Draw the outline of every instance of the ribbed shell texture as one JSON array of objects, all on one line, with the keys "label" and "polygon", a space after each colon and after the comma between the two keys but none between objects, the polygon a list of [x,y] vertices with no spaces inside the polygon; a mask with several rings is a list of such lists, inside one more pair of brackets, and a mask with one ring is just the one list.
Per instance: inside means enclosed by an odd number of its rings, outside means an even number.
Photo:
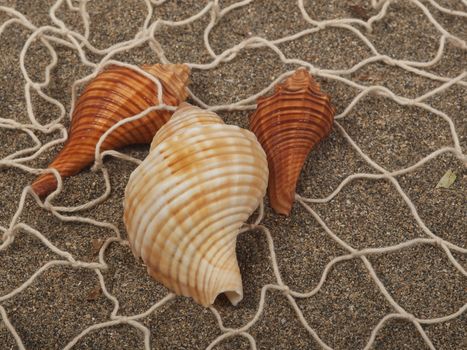
[{"label": "ribbed shell texture", "polygon": [[[76,103],[69,131],[69,137],[63,148],[48,167],[56,169],[64,177],[76,174],[94,161],[95,148],[100,138],[105,132],[119,121],[137,114],[150,107],[158,104],[156,84],[148,78],[129,68],[117,66],[112,66],[102,72],[88,84]],[[142,144],[151,142],[156,132],[171,117],[172,112],[166,110],[152,111],[141,119],[125,124],[113,131],[105,140],[101,147],[102,151],[119,148],[132,144]],[[163,87],[163,102],[169,105],[176,106],[187,98],[186,88],[190,70],[186,65],[174,64],[165,65],[160,64],[142,66],[142,69],[159,79]],[[32,185],[33,190],[42,198],[57,188],[57,183],[53,174],[43,174]]]},{"label": "ribbed shell texture", "polygon": [[237,235],[241,226],[258,206],[266,191],[268,176],[268,168],[265,154],[253,133],[233,125],[227,125],[214,113],[183,103],[177,110],[167,124],[160,129],[153,140],[150,153],[131,175],[125,192],[124,209],[124,219],[130,243],[134,254],[142,258],[150,275],[175,293],[193,298],[198,303],[205,306],[211,305],[219,293],[224,292],[234,305],[242,299],[242,283],[235,250]]}]

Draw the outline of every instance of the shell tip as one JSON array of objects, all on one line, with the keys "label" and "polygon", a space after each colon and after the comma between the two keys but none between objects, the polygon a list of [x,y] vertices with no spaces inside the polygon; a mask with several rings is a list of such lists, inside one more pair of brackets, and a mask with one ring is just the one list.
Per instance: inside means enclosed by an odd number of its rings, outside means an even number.
[{"label": "shell tip", "polygon": [[292,209],[293,204],[295,196],[296,180],[294,185],[286,190],[285,188],[278,187],[274,178],[269,180],[270,186],[268,190],[270,205],[276,214],[280,214],[285,216],[289,216]]},{"label": "shell tip", "polygon": [[31,186],[34,193],[36,193],[39,198],[43,199],[57,188],[57,183],[54,176],[53,175],[49,176],[40,177],[35,181],[33,182]]},{"label": "shell tip", "polygon": [[292,205],[288,206],[278,205],[272,205],[273,210],[278,214],[283,215],[287,217],[290,216],[291,209]]}]

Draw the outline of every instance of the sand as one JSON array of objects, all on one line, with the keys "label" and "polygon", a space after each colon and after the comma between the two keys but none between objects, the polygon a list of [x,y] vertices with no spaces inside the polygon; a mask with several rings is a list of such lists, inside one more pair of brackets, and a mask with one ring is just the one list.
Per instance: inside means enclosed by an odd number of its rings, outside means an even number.
[{"label": "sand", "polygon": [[[90,325],[108,320],[113,304],[94,290],[99,286],[96,274],[86,269],[55,267],[41,274],[34,283],[16,296],[1,303],[27,349],[59,349]],[[365,97],[340,123],[369,157],[390,171],[409,166],[441,147],[452,146],[449,125],[438,116],[416,107],[402,106],[387,98],[372,95]],[[336,349],[363,349],[375,325],[393,309],[378,290],[359,258],[335,264],[321,290],[313,297],[296,301],[308,323],[328,345]],[[385,180],[359,180],[349,183],[330,203],[311,205],[332,231],[355,248],[380,247],[426,236],[391,183]],[[400,251],[369,257],[376,272],[396,302],[418,318],[436,318],[454,313],[466,303],[467,281],[438,246],[420,245]],[[467,184],[464,164],[450,153],[442,154],[414,171],[398,177],[400,185],[414,203],[422,220],[434,234],[460,246],[466,247],[465,198]],[[271,230],[283,282],[296,291],[309,291],[317,284],[328,261],[345,252],[297,202],[289,218],[275,215],[266,202],[265,226]],[[243,50],[234,60],[209,71],[193,70],[191,90],[209,105],[231,103],[263,89],[281,73],[296,67],[283,64],[274,52],[268,49]],[[310,27],[302,18],[295,1],[258,1],[230,13],[214,28],[209,39],[217,54],[246,38],[258,35],[272,40]],[[392,4],[385,18],[375,23],[373,32],[366,35],[380,52],[394,58],[427,61],[435,56],[440,34],[417,7],[403,0]],[[221,334],[213,313],[180,296],[141,321],[150,330],[152,349],[203,349]],[[363,160],[336,128],[311,154],[305,165],[296,191],[303,196],[316,198],[328,196],[349,174],[376,171]],[[240,327],[256,314],[262,285],[275,282],[265,235],[255,230],[239,236],[237,252],[244,283],[244,300],[235,308],[222,296],[214,303],[227,327]],[[104,274],[107,289],[120,301],[120,315],[140,314],[168,293],[165,288],[147,276],[143,265],[132,257],[129,247],[113,244],[105,251],[109,269]],[[346,69],[372,54],[357,37],[344,29],[330,28],[278,46],[289,57],[302,58],[323,69]],[[265,310],[250,331],[259,349],[317,349],[321,348],[302,325],[281,291],[267,291]],[[28,198],[21,220],[43,233],[53,244],[83,261],[98,261],[93,251],[93,240],[113,236],[113,231],[86,224],[62,222]],[[143,1],[94,1],[87,4],[91,18],[91,43],[102,48],[133,37],[143,23],[146,10]],[[11,25],[1,35],[0,100],[1,117],[27,122],[23,80],[19,66],[19,55],[29,32],[19,25]],[[18,287],[42,265],[58,257],[33,236],[20,231],[12,245],[0,253],[0,296]],[[416,98],[441,84],[383,63],[373,63],[346,77],[362,84],[384,85],[401,96]],[[210,17],[206,16],[192,24],[176,28],[162,28],[158,38],[170,62],[210,62],[210,57],[201,40]],[[112,194],[103,204],[80,214],[117,225],[124,234],[122,199],[126,181],[136,165],[109,157],[105,162],[111,176]],[[45,92],[62,102],[69,110],[71,83],[91,71],[79,62],[76,52],[56,45],[60,64],[52,71],[52,82]],[[73,348],[77,349],[142,349],[141,333],[125,324],[90,333]],[[376,336],[374,349],[428,349],[413,323],[402,320],[390,320]],[[0,225],[7,226],[15,212],[23,188],[33,180],[33,176],[14,168],[0,168]],[[456,84],[426,102],[451,116],[465,152],[467,145],[466,132],[467,88]],[[105,189],[101,175],[88,169],[64,182],[64,190],[54,202],[73,206],[97,197]],[[305,1],[310,16],[316,20],[355,16],[364,18],[377,13],[365,1]],[[423,327],[436,349],[460,349],[466,345],[466,313],[452,320]],[[467,53],[448,40],[441,61],[427,71],[453,78],[466,69]],[[0,4],[16,8],[37,25],[50,24],[47,12],[53,1],[1,0]],[[194,14],[206,5],[201,1],[170,1],[156,8],[154,16],[175,20]],[[318,78],[323,89],[331,95],[338,113],[342,112],[358,92],[341,82]],[[33,144],[24,133],[0,128],[0,158]],[[25,64],[33,80],[43,79],[43,70],[49,61],[45,50],[36,44],[31,47]],[[430,12],[445,28],[462,39],[467,39],[466,19],[443,14],[428,4]],[[118,55],[118,59],[137,64],[158,62],[149,46]],[[33,96],[36,117],[42,124],[53,119],[59,111]],[[228,123],[246,127],[249,112],[219,112]],[[235,336],[219,344],[216,349],[248,349],[248,340]],[[13,337],[0,320],[0,349],[17,349]],[[436,189],[437,182],[449,168],[456,172],[458,178],[449,189]],[[45,168],[60,147],[55,147],[27,165]],[[73,28],[81,28],[77,14],[61,9],[57,15]],[[123,151],[142,159],[148,153],[148,146],[134,146]],[[460,2],[446,0],[439,3],[451,9],[467,10]],[[467,259],[456,252],[454,256],[465,269]],[[60,136],[37,134],[43,142]],[[0,24],[10,18],[0,11]],[[220,1],[221,8],[234,1]]]}]

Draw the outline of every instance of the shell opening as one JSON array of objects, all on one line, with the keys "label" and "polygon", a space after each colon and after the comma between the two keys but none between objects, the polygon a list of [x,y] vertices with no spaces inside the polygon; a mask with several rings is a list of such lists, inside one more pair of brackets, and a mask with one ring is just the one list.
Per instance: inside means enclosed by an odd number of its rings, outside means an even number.
[{"label": "shell opening", "polygon": [[228,291],[224,292],[227,297],[233,306],[236,306],[243,298],[243,294],[242,292],[237,290],[238,291]]},{"label": "shell opening", "polygon": [[213,295],[212,300],[208,301],[210,305],[214,304],[215,301],[217,297],[223,293],[225,294],[225,295],[233,306],[237,306],[239,302],[243,299],[243,291],[241,286],[234,289],[230,288],[224,289],[226,290],[221,290],[214,294]]}]

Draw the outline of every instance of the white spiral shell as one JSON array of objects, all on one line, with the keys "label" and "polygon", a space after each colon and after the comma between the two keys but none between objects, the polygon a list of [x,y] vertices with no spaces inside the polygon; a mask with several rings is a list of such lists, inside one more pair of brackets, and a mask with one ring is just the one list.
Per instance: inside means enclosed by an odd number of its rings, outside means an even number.
[{"label": "white spiral shell", "polygon": [[151,276],[178,294],[191,297],[202,306],[210,306],[219,294],[224,292],[234,306],[241,300],[243,295],[241,278],[236,256],[236,239],[240,228],[257,207],[265,194],[268,178],[268,168],[266,156],[254,134],[237,126],[227,125],[214,113],[183,103],[154,137],[149,155],[133,172],[126,187],[124,205],[124,219],[133,254],[143,259]]}]

